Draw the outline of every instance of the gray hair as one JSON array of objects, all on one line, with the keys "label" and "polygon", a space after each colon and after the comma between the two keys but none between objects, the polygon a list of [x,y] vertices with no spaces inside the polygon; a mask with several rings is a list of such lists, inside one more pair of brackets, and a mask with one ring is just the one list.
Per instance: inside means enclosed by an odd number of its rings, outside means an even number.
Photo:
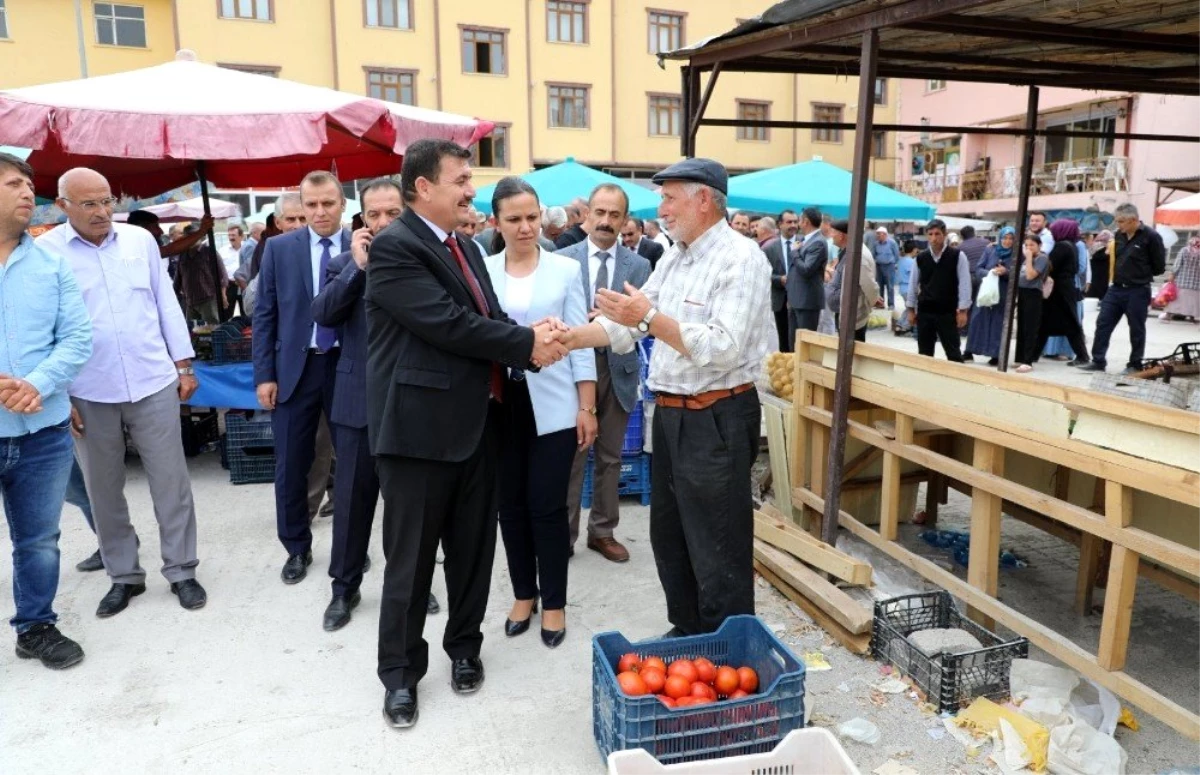
[{"label": "gray hair", "polygon": [[758,220],[758,223],[771,231],[777,230],[777,225],[775,220],[769,216],[764,216]]},{"label": "gray hair", "polygon": [[275,212],[278,213],[286,206],[303,206],[303,201],[301,195],[297,192],[286,192],[281,195],[276,202],[275,207]]},{"label": "gray hair", "polygon": [[727,195],[714,188],[700,182],[691,181],[683,183],[683,188],[689,198],[693,197],[702,189],[707,189],[714,203],[716,210],[720,212],[725,212],[727,207]]},{"label": "gray hair", "polygon": [[1137,209],[1132,203],[1124,203],[1117,206],[1114,210],[1114,217],[1128,217],[1137,218],[1139,217]]},{"label": "gray hair", "polygon": [[547,224],[554,228],[561,228],[565,226],[567,222],[567,214],[564,208],[560,206],[553,206],[548,209],[546,214]]}]

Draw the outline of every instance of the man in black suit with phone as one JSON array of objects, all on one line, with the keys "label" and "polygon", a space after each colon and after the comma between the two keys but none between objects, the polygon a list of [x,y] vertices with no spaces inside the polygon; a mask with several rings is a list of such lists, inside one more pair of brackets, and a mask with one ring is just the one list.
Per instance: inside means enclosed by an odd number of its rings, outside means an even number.
[{"label": "man in black suit with phone", "polygon": [[451,687],[460,695],[477,691],[484,680],[481,625],[487,602],[496,538],[497,403],[503,399],[504,367],[538,370],[566,356],[566,349],[549,336],[549,322],[528,328],[518,326],[502,312],[477,247],[453,233],[469,215],[475,191],[471,183],[470,151],[446,140],[422,140],[407,147],[400,177],[406,212],[371,241],[366,292],[368,331],[367,405],[369,434],[384,499],[383,543],[386,560],[380,616],[378,674],[385,687],[384,716],[391,727],[411,727],[418,718],[417,684],[428,670],[428,645],[422,637],[438,542],[444,549],[449,613],[442,646],[451,659]]}]

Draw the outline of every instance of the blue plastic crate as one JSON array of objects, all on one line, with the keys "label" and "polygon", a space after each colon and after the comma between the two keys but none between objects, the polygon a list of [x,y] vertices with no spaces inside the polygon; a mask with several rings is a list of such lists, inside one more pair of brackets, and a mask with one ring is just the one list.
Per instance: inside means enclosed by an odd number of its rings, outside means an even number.
[{"label": "blue plastic crate", "polygon": [[[618,497],[639,496],[642,506],[650,505],[651,487],[650,474],[651,456],[639,452],[632,454],[622,454],[618,492]],[[581,508],[590,508],[593,495],[593,481],[594,453],[590,453],[585,468],[581,500]]]},{"label": "blue plastic crate", "polygon": [[212,363],[217,364],[247,362],[252,360],[252,336],[241,333],[246,325],[246,318],[239,318],[225,323],[213,330],[211,335],[212,349]]},{"label": "blue plastic crate", "polygon": [[623,443],[622,454],[638,454],[642,452],[643,442],[644,415],[642,406],[640,401],[636,401],[634,408],[629,417]]},{"label": "blue plastic crate", "polygon": [[[631,643],[618,632],[601,633],[593,638],[593,732],[602,759],[614,751],[642,748],[664,764],[769,752],[790,732],[804,727],[804,665],[754,616],[730,616],[714,634]],[[739,700],[686,708],[669,709],[653,696],[629,697],[619,690],[614,669],[622,654],[657,655],[666,661],[704,656],[719,665],[750,666],[759,674],[759,694]]]},{"label": "blue plastic crate", "polygon": [[226,415],[225,450],[232,484],[270,483],[274,481],[276,462],[272,423],[268,421],[248,420],[245,416],[231,412]]}]

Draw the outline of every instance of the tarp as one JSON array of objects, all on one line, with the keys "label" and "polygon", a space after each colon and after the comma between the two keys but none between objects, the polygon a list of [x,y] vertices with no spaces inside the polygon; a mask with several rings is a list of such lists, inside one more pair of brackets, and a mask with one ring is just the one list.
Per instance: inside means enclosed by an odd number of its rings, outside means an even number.
[{"label": "tarp", "polygon": [[196,361],[193,364],[198,385],[197,390],[186,403],[191,406],[217,408],[257,410],[262,409],[257,400],[252,363],[240,363],[217,365]]},{"label": "tarp", "polygon": [[[203,199],[198,197],[183,201],[166,203],[142,207],[137,209],[157,215],[161,222],[174,222],[200,220],[204,215]],[[212,217],[216,219],[237,218],[241,216],[241,210],[237,204],[219,199],[209,198]],[[117,221],[126,221],[129,215],[128,211],[114,214],[113,219]]]},{"label": "tarp", "polygon": [[1185,230],[1200,230],[1200,192],[1158,207],[1155,212],[1154,220],[1157,225],[1163,225],[1175,227]]},{"label": "tarp", "polygon": [[[534,188],[542,205],[549,207],[565,205],[577,197],[587,198],[593,189],[602,182],[618,185],[629,197],[631,215],[642,217],[651,217],[655,215],[661,200],[656,193],[630,180],[618,178],[582,164],[577,163],[573,157],[568,157],[564,162],[519,176]],[[480,212],[491,213],[491,201],[495,184],[478,188],[474,205]]]},{"label": "tarp", "polygon": [[[830,163],[815,160],[736,176],[729,180],[728,206],[761,212],[776,213],[788,208],[798,210],[803,207],[814,206],[834,218],[848,218],[853,174]],[[874,182],[868,182],[866,219],[878,221],[905,220],[927,220],[934,217],[935,206]]]}]

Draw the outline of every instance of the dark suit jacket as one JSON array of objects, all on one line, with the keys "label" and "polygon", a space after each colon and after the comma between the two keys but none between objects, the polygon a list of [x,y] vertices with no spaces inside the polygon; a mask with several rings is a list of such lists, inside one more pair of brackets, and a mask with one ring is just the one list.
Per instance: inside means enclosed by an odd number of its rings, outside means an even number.
[{"label": "dark suit jacket", "polygon": [[[771,267],[771,302],[772,310],[777,312],[785,309],[786,295],[786,284],[780,284],[778,278],[788,275],[787,269],[791,262],[785,262],[783,254],[783,241],[781,236],[775,236],[763,248],[764,253],[768,259]],[[799,240],[798,236],[793,239],[793,245],[799,245]]]},{"label": "dark suit jacket", "polygon": [[[302,374],[313,334],[312,300],[315,294],[311,267],[310,230],[306,227],[267,240],[260,271],[252,326],[253,338],[252,346],[255,384],[278,382],[277,400],[283,402],[290,398]],[[331,249],[335,255],[350,249],[350,232],[343,230]]]},{"label": "dark suit jacket", "polygon": [[644,236],[642,236],[637,246],[637,253],[649,261],[652,271],[658,261],[664,253],[664,248],[656,242]]},{"label": "dark suit jacket", "polygon": [[363,300],[366,284],[366,272],[359,269],[350,253],[346,252],[332,259],[327,268],[326,285],[313,301],[311,307],[313,318],[318,324],[337,329],[341,345],[330,421],[336,424],[362,429],[367,425],[366,399],[367,327],[365,304]]},{"label": "dark suit jacket", "polygon": [[561,250],[583,241],[587,239],[587,234],[578,223],[561,234],[554,242],[557,250]]},{"label": "dark suit jacket", "polygon": [[823,236],[817,231],[799,250],[793,258],[788,269],[786,293],[788,303],[792,309],[803,310],[821,309],[825,306],[824,271],[828,258],[828,246]]},{"label": "dark suit jacket", "polygon": [[372,454],[402,456],[448,462],[463,462],[477,449],[483,434],[487,418],[492,362],[529,369],[534,342],[533,330],[518,326],[502,312],[477,246],[470,240],[458,240],[488,305],[489,316],[480,314],[457,260],[413,210],[409,209],[372,240],[365,296],[368,336],[366,389],[369,438]]}]

